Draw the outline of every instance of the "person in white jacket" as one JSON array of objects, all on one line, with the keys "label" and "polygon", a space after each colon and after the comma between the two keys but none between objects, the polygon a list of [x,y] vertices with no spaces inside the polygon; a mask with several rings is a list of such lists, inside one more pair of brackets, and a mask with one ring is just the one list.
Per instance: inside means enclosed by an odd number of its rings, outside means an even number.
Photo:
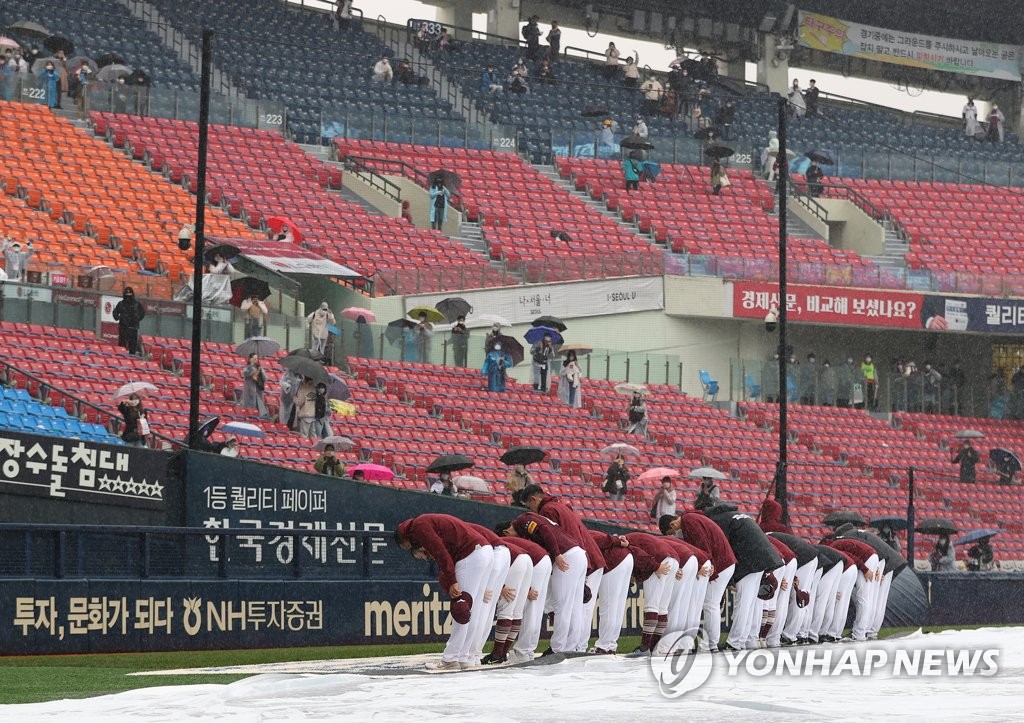
[{"label": "person in white jacket", "polygon": [[323,354],[325,349],[327,340],[329,335],[328,326],[336,323],[334,314],[330,310],[328,305],[326,301],[323,301],[319,309],[307,316],[311,340],[310,341],[310,349],[315,352]]}]

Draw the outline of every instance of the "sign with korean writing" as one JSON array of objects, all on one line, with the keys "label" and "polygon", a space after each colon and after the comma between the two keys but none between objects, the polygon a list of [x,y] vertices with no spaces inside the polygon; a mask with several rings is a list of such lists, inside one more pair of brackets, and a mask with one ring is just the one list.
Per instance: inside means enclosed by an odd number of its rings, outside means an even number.
[{"label": "sign with korean writing", "polygon": [[[513,324],[529,323],[539,315],[551,315],[566,319],[650,310],[664,309],[664,290],[662,277],[625,277],[598,281],[509,287],[459,293],[473,308],[467,316],[467,324],[473,326],[474,317],[483,314],[503,316]],[[451,293],[411,296],[405,297],[406,311],[420,305],[433,306]]]},{"label": "sign with korean writing", "polygon": [[166,484],[167,454],[153,450],[57,437],[40,436],[4,431],[0,434],[0,491],[6,493],[163,510]]},{"label": "sign with korean writing", "polygon": [[[788,285],[786,311],[788,321],[900,328],[921,328],[920,316],[923,304],[922,294],[892,292],[880,290]],[[778,285],[753,282],[733,282],[733,316],[739,318],[752,318],[763,320],[773,305],[780,309]]]},{"label": "sign with korean writing", "polygon": [[821,51],[889,63],[933,70],[1018,81],[1021,77],[1019,63],[1021,56],[1021,46],[936,37],[863,25],[815,13],[800,11],[799,18],[798,42],[801,46]]},{"label": "sign with korean writing", "polygon": [[1018,335],[1024,333],[1024,300],[996,298],[929,296],[925,298],[922,314],[922,323],[925,328],[936,331],[964,331]]}]

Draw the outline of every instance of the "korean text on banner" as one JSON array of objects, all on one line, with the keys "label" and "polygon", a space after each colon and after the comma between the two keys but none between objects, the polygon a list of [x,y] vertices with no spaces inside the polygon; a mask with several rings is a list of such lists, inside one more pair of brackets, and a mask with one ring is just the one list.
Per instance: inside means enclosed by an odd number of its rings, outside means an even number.
[{"label": "korean text on banner", "polygon": [[[921,314],[924,298],[921,294],[892,292],[868,289],[855,289],[789,285],[787,292],[786,312],[788,321],[899,328],[921,328]],[[781,307],[777,285],[753,282],[734,282],[733,287],[733,317],[763,319],[773,305]]]}]

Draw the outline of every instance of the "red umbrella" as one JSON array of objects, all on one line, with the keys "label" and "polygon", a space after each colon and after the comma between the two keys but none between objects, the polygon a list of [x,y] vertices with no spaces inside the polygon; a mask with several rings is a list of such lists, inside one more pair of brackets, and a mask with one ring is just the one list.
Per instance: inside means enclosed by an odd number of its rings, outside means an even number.
[{"label": "red umbrella", "polygon": [[302,239],[302,234],[298,227],[289,219],[278,216],[272,216],[267,218],[267,224],[269,229],[276,234],[280,234],[283,228],[290,229],[293,239],[295,243],[300,243]]}]

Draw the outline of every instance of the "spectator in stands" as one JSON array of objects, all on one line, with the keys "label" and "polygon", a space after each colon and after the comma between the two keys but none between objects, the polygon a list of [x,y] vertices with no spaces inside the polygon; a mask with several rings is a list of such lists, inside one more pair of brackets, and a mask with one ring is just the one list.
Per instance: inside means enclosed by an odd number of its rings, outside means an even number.
[{"label": "spectator in stands", "polygon": [[973,97],[969,97],[967,102],[962,110],[962,118],[964,122],[965,136],[972,138],[976,136],[980,128],[978,121],[978,111]]},{"label": "spectator in stands", "polygon": [[279,383],[280,390],[279,395],[279,422],[293,431],[297,429],[294,412],[295,412],[294,395],[299,386],[302,382],[303,377],[289,370],[285,370],[282,374]]},{"label": "spectator in stands", "polygon": [[983,537],[973,546],[967,552],[967,571],[984,572],[992,571],[997,568],[997,564],[994,558],[994,554],[990,544],[991,537]]},{"label": "spectator in stands", "polygon": [[415,363],[419,361],[417,338],[414,330],[416,326],[404,328],[402,334],[402,355],[401,360],[407,362]]},{"label": "spectator in stands", "polygon": [[697,91],[697,87],[693,77],[689,74],[689,70],[684,67],[679,72],[675,82],[679,105],[677,112],[682,113],[684,117],[690,118],[691,107],[696,97]]},{"label": "spectator in stands", "polygon": [[556,78],[549,60],[545,58],[539,65],[537,72],[538,81],[543,84],[551,85],[555,84]]},{"label": "spectator in stands", "polygon": [[501,325],[495,321],[491,329],[485,337],[484,345],[483,349],[485,356],[492,350],[495,343],[500,343],[501,331]]},{"label": "spectator in stands", "polygon": [[966,484],[972,484],[976,482],[976,465],[980,460],[980,455],[974,447],[970,439],[965,439],[960,449],[950,462],[960,465],[959,482]]},{"label": "spectator in stands", "polygon": [[804,99],[806,108],[806,112],[809,117],[813,117],[818,115],[819,89],[817,88],[815,79],[810,79],[808,88],[804,94]]},{"label": "spectator in stands", "polygon": [[764,362],[761,369],[761,391],[764,401],[768,403],[777,403],[779,391],[779,355],[776,351],[772,357]]},{"label": "spectator in stands", "polygon": [[604,71],[605,78],[610,81],[615,78],[618,72],[618,66],[620,57],[620,53],[613,42],[609,42],[608,47],[605,52]]},{"label": "spectator in stands", "polygon": [[701,129],[713,127],[716,112],[715,103],[710,90],[705,87],[699,91],[694,110],[694,126]]},{"label": "spectator in stands", "polygon": [[25,59],[27,63],[30,68],[40,56],[41,52],[38,45],[33,44],[30,48],[25,54]]},{"label": "spectator in stands", "polygon": [[718,504],[721,500],[720,489],[715,480],[709,477],[703,477],[694,502],[694,508],[698,511],[703,511]]},{"label": "spectator in stands", "polygon": [[451,344],[453,348],[454,361],[454,365],[458,367],[467,367],[468,348],[470,332],[465,323],[465,315],[460,315],[451,330]]},{"label": "spectator in stands", "polygon": [[437,41],[438,50],[442,52],[452,52],[457,49],[454,39],[445,27],[442,27],[439,35]]},{"label": "spectator in stands", "polygon": [[337,4],[336,11],[333,17],[334,20],[335,30],[340,32],[348,29],[351,23],[353,0],[340,0]]},{"label": "spectator in stands", "polygon": [[647,139],[649,138],[649,130],[647,125],[643,116],[638,115],[634,126],[631,133],[638,138]]},{"label": "spectator in stands", "polygon": [[246,366],[243,371],[243,388],[241,406],[245,408],[257,409],[260,418],[269,418],[269,412],[264,400],[264,393],[266,377],[261,365],[259,356],[254,353],[249,355]]},{"label": "spectator in stands", "polygon": [[529,76],[529,72],[522,58],[519,58],[512,69],[508,78],[508,92],[516,94],[524,94],[529,92],[528,80]]},{"label": "spectator in stands", "polygon": [[806,105],[803,93],[800,88],[798,79],[794,79],[791,86],[788,91],[789,109],[792,115],[798,118],[804,117],[806,110]]},{"label": "spectator in stands", "polygon": [[245,338],[262,335],[269,314],[269,310],[264,301],[261,300],[258,295],[254,294],[248,298],[243,300],[240,305],[240,309],[244,315],[245,320],[244,325],[244,330]]},{"label": "spectator in stands", "polygon": [[598,156],[604,158],[610,158],[614,152],[615,140],[615,132],[617,125],[615,121],[611,119],[604,119],[598,133]]},{"label": "spectator in stands", "polygon": [[762,150],[761,159],[762,167],[764,171],[766,180],[770,181],[775,180],[777,169],[775,163],[779,150],[779,142],[777,132],[773,130],[769,132],[768,145]]},{"label": "spectator in stands", "polygon": [[48,62],[39,77],[41,78],[45,92],[46,101],[49,108],[54,109],[61,109],[61,79],[54,62]]},{"label": "spectator in stands", "polygon": [[315,387],[314,410],[314,417],[309,436],[312,439],[322,439],[332,435],[332,430],[330,424],[331,409],[327,392],[327,385],[322,382],[318,382]]},{"label": "spectator in stands", "polygon": [[848,356],[845,363],[837,371],[837,390],[836,407],[849,408],[853,399],[854,385],[860,383],[860,370],[855,364],[852,357]]},{"label": "spectator in stands", "polygon": [[457,496],[458,492],[453,480],[450,472],[447,471],[439,473],[439,476],[432,481],[429,486],[429,492],[433,494],[437,494],[445,496]]},{"label": "spectator in stands", "polygon": [[712,163],[710,170],[710,181],[713,195],[720,195],[721,187],[728,185],[726,182],[728,178],[726,171],[721,164],[719,159],[715,158]]},{"label": "spectator in stands", "polygon": [[77,68],[73,70],[74,90],[73,95],[76,100],[76,105],[80,118],[85,118],[87,111],[88,89],[91,79],[92,71],[90,65],[84,59]]},{"label": "spectator in stands", "polygon": [[146,417],[146,411],[138,394],[131,394],[128,399],[119,403],[118,407],[124,422],[121,438],[126,443],[137,446],[146,446],[147,438],[150,432],[148,421]]},{"label": "spectator in stands", "polygon": [[521,499],[522,490],[526,487],[535,483],[524,465],[518,464],[512,467],[509,471],[506,478],[506,490],[511,494],[513,503],[518,506],[523,506]]},{"label": "spectator in stands", "polygon": [[929,555],[929,560],[932,571],[947,572],[952,572],[956,571],[956,559],[955,550],[947,534],[940,534]]},{"label": "spectator in stands", "polygon": [[418,360],[423,363],[430,363],[432,352],[433,324],[428,321],[425,312],[420,312],[418,316],[418,322],[413,331],[416,339],[417,353]]},{"label": "spectator in stands", "polygon": [[365,317],[361,315],[357,317],[355,328],[353,334],[356,341],[356,347],[358,356],[365,358],[375,358],[374,341],[372,331],[369,326]]},{"label": "spectator in stands", "polygon": [[719,107],[716,119],[716,124],[719,128],[721,133],[722,140],[732,140],[732,127],[736,121],[736,112],[734,104],[732,100],[728,100],[725,104]]},{"label": "spectator in stands", "polygon": [[11,64],[15,72],[22,75],[30,73],[30,67],[25,58],[24,58],[20,49],[15,49],[11,60]]},{"label": "spectator in stands", "polygon": [[639,434],[647,438],[648,426],[649,421],[645,396],[639,392],[634,392],[627,408],[627,417],[630,425],[627,430],[629,434]]},{"label": "spectator in stands", "polygon": [[141,342],[139,332],[140,325],[145,316],[145,306],[135,298],[133,287],[124,287],[122,298],[115,306],[112,312],[113,317],[118,323],[119,332],[118,344],[126,349],[130,355],[141,355]]},{"label": "spectator in stands", "polygon": [[487,353],[483,367],[482,372],[487,378],[489,391],[496,392],[506,392],[507,374],[507,369],[512,366],[512,359],[510,355],[502,350],[501,342],[495,342],[491,350]]},{"label": "spectator in stands", "polygon": [[830,362],[827,358],[823,363],[819,378],[819,404],[826,406],[832,406],[836,404],[837,378],[836,370],[832,368]]},{"label": "spectator in stands", "polygon": [[801,404],[812,405],[816,403],[818,381],[817,376],[816,355],[812,352],[807,355],[806,359],[807,363],[800,366],[798,371],[797,379],[799,400]]},{"label": "spectator in stands", "polygon": [[425,77],[416,75],[411,63],[408,59],[404,58],[399,61],[395,74],[396,81],[404,85],[425,85],[429,82]]},{"label": "spectator in stands", "polygon": [[653,498],[650,513],[650,517],[655,520],[660,520],[662,516],[666,515],[674,517],[676,514],[676,502],[677,494],[673,487],[672,480],[670,476],[664,476],[661,481],[661,486]]},{"label": "spectator in stands", "polygon": [[432,229],[441,230],[445,222],[448,204],[451,197],[451,193],[441,178],[436,178],[429,189],[430,207],[430,221]]},{"label": "spectator in stands", "polygon": [[864,407],[872,411],[876,411],[878,400],[877,394],[878,384],[878,374],[877,369],[870,354],[865,356],[860,368],[860,373],[864,380]]},{"label": "spectator in stands", "polygon": [[823,191],[823,182],[824,174],[818,163],[812,160],[805,175],[808,195],[815,198],[820,197]]},{"label": "spectator in stands", "polygon": [[214,255],[212,260],[207,265],[207,274],[230,274],[230,265],[227,259],[219,252]]},{"label": "spectator in stands", "polygon": [[428,30],[428,23],[424,21],[420,23],[413,41],[414,47],[423,52],[428,52],[430,49],[431,40]]},{"label": "spectator in stands", "polygon": [[558,395],[562,401],[572,408],[582,408],[582,372],[578,364],[576,352],[571,350],[566,355],[561,368],[558,389]]},{"label": "spectator in stands", "polygon": [[923,411],[932,414],[939,412],[939,405],[941,389],[942,374],[929,363],[926,361],[922,375],[922,391]]},{"label": "spectator in stands", "polygon": [[546,37],[548,44],[548,58],[552,63],[556,61],[560,53],[561,32],[558,21],[552,21],[549,31]]},{"label": "spectator in stands", "polygon": [[902,545],[891,524],[883,524],[878,527],[878,535],[881,540],[898,553],[902,554]]},{"label": "spectator in stands", "polygon": [[556,354],[550,334],[545,334],[539,343],[535,344],[531,349],[531,353],[533,377],[533,389],[545,393],[550,392],[550,379],[551,363]]},{"label": "spectator in stands", "polygon": [[314,425],[316,417],[316,401],[317,393],[315,385],[312,379],[305,376],[293,395],[295,409],[295,417],[298,433],[310,439],[320,438],[314,433]]},{"label": "spectator in stands", "polygon": [[634,58],[631,56],[626,59],[623,72],[624,76],[623,85],[627,88],[636,88],[640,85],[639,76],[639,66]]},{"label": "spectator in stands", "polygon": [[238,441],[235,436],[229,436],[225,441],[219,452],[220,455],[236,458],[240,456],[240,450]]},{"label": "spectator in stands", "polygon": [[707,85],[716,81],[718,74],[718,68],[717,61],[711,53],[706,51],[702,51],[699,67],[699,72],[700,80]]},{"label": "spectator in stands", "polygon": [[625,458],[621,455],[617,455],[609,467],[606,474],[606,480],[603,486],[603,490],[611,500],[623,500],[627,487],[630,476],[629,470],[625,463]]},{"label": "spectator in stands", "polygon": [[551,238],[565,243],[571,243],[572,239],[570,235],[564,231],[559,229],[551,229],[550,234]]},{"label": "spectator in stands", "polygon": [[521,31],[523,37],[527,42],[527,57],[535,61],[539,58],[540,53],[539,48],[539,43],[541,35],[540,29],[538,25],[539,16],[533,15],[523,27]]},{"label": "spectator in stands", "polygon": [[640,154],[636,151],[632,151],[623,161],[623,170],[625,182],[625,191],[639,190],[640,170],[641,158],[634,157],[634,153]]},{"label": "spectator in stands", "polygon": [[364,470],[359,469],[354,471],[351,476],[354,481],[358,481],[360,482],[365,481],[365,474]]},{"label": "spectator in stands", "polygon": [[504,88],[496,71],[494,65],[489,63],[485,67],[485,69],[481,76],[481,93],[486,94],[503,92]]},{"label": "spectator in stands", "polygon": [[340,477],[344,477],[346,472],[346,465],[341,459],[335,456],[335,447],[331,444],[325,444],[321,454],[313,463],[314,468],[318,473],[329,476]]},{"label": "spectator in stands", "polygon": [[323,355],[329,334],[327,326],[336,324],[334,313],[330,310],[327,302],[323,301],[318,309],[307,316],[307,320],[310,336],[310,349],[316,353]]},{"label": "spectator in stands", "polygon": [[27,269],[27,265],[34,253],[34,249],[31,241],[27,242],[26,246],[23,250],[21,243],[8,238],[3,243],[0,249],[3,253],[5,258],[5,270],[8,280],[15,281],[21,281]]},{"label": "spectator in stands", "polygon": [[16,70],[12,55],[9,48],[6,56],[0,56],[0,97],[7,102],[12,100],[17,82],[16,79]]},{"label": "spectator in stands", "polygon": [[373,68],[372,79],[377,82],[390,83],[394,80],[394,73],[387,55],[382,55]]},{"label": "spectator in stands", "polygon": [[664,93],[664,89],[660,81],[655,76],[649,76],[640,86],[640,90],[644,95],[643,108],[643,112],[648,115],[653,115],[659,112],[663,98]]},{"label": "spectator in stands", "polygon": [[993,105],[988,118],[988,140],[993,143],[997,142],[1002,143],[1004,140],[1005,126],[1005,116],[995,103]]}]

